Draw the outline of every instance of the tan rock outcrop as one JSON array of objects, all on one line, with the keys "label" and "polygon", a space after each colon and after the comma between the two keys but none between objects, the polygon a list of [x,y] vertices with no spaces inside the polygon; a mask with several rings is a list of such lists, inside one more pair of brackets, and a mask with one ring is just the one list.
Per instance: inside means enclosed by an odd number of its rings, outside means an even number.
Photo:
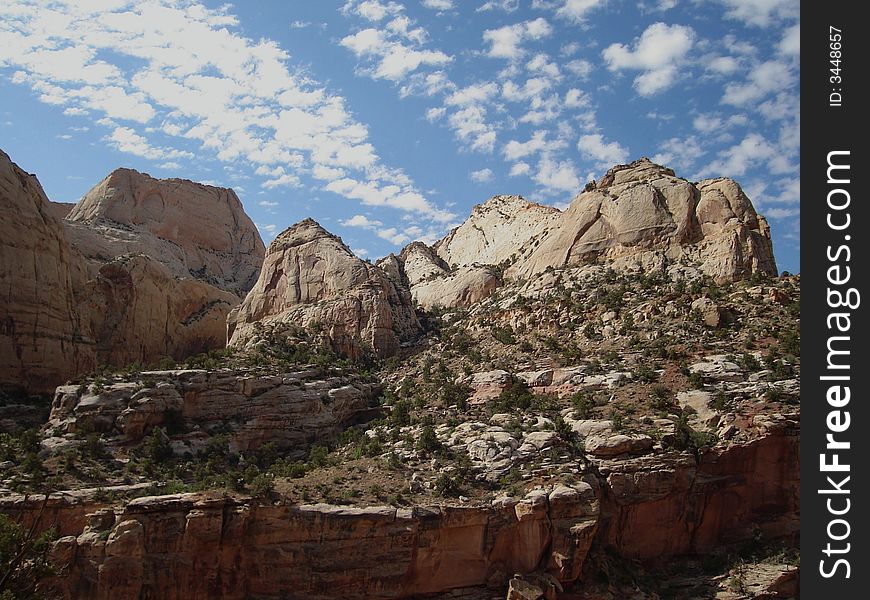
[{"label": "tan rock outcrop", "polygon": [[233,190],[205,185],[182,179],[156,179],[132,169],[116,169],[84,196],[66,218],[74,224],[85,224],[98,234],[98,239],[83,235],[74,242],[85,255],[100,262],[99,257],[114,257],[127,254],[145,254],[164,264],[174,276],[198,279],[241,297],[254,286],[263,259],[265,248],[254,224],[244,211],[240,201]]},{"label": "tan rock outcrop", "polygon": [[65,231],[36,177],[25,172],[0,151],[0,308],[0,383],[16,385],[31,391],[47,391],[74,374],[92,369],[95,365],[91,339],[76,311],[75,292],[84,282],[84,261],[71,248]]},{"label": "tan rock outcrop", "polygon": [[312,443],[333,437],[350,424],[372,418],[375,413],[369,406],[380,388],[377,384],[366,383],[354,377],[331,374],[320,368],[310,367],[287,373],[267,375],[255,371],[235,370],[210,371],[196,370],[143,372],[138,379],[121,380],[101,386],[61,386],[57,388],[45,433],[47,437],[75,439],[76,434],[98,432],[119,443],[137,442],[155,426],[169,427],[172,446],[178,454],[195,454],[208,439],[207,433],[219,429],[227,433],[231,450],[235,452],[256,449],[270,442],[292,454],[304,456]]},{"label": "tan rock outcrop", "polygon": [[556,224],[560,217],[558,209],[530,202],[519,196],[495,196],[484,203],[474,207],[470,216],[466,221],[433,246],[435,253],[449,265],[465,266],[477,264],[482,265],[496,265],[510,260],[527,242]]},{"label": "tan rock outcrop", "polygon": [[522,252],[523,258],[508,271],[511,276],[528,277],[547,270],[597,260],[615,261],[636,255],[638,264],[690,263],[704,273],[720,280],[728,280],[746,276],[756,272],[772,275],[777,273],[772,251],[769,227],[764,219],[758,216],[748,199],[736,183],[728,179],[705,180],[696,185],[675,176],[672,170],[659,166],[644,158],[631,164],[613,167],[597,186],[578,195],[549,232],[540,236]]},{"label": "tan rock outcrop", "polygon": [[500,284],[499,280],[489,267],[477,266],[459,267],[455,272],[418,283],[411,287],[411,293],[417,305],[425,309],[431,309],[438,306],[443,307],[468,307],[489,296]]},{"label": "tan rock outcrop", "polygon": [[225,342],[226,316],[240,302],[238,296],[197,279],[175,277],[166,265],[146,255],[136,254],[119,256],[102,265],[83,290],[78,310],[96,342],[95,351],[99,363],[120,366],[134,364],[152,364],[165,357],[181,360],[189,356],[211,349],[224,347]]},{"label": "tan rock outcrop", "polygon": [[35,177],[27,174],[0,152],[0,176],[3,196],[0,249],[0,262],[6,296],[0,316],[0,334],[6,338],[0,350],[0,382],[21,385],[32,391],[47,391],[71,377],[91,370],[98,364],[125,366],[132,363],[150,364],[167,357],[179,360],[201,351],[224,346],[226,339],[226,317],[256,280],[264,251],[262,240],[233,191],[177,179],[158,180],[129,169],[116,170],[84,196],[76,206],[49,202]]},{"label": "tan rock outcrop", "polygon": [[241,346],[257,342],[257,327],[279,324],[320,327],[324,329],[337,352],[347,356],[358,356],[367,345],[382,357],[397,353],[402,343],[413,339],[421,330],[408,291],[379,268],[356,257],[339,238],[329,233],[313,220],[307,219],[282,232],[269,246],[259,279],[240,306],[228,318],[228,336],[230,345]]}]

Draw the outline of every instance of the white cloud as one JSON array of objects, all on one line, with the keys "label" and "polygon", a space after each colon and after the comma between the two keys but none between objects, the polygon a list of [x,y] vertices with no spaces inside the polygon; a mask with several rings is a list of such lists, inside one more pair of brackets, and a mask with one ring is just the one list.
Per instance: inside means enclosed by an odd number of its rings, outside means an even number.
[{"label": "white cloud", "polygon": [[586,80],[592,72],[594,68],[591,62],[583,59],[576,59],[565,63],[564,67],[581,80]]},{"label": "white cloud", "polygon": [[588,14],[594,9],[604,4],[604,0],[563,0],[555,12],[557,17],[571,22],[577,24],[585,22]]},{"label": "white cloud", "polygon": [[538,169],[533,178],[535,182],[544,187],[546,191],[550,193],[569,192],[576,192],[581,186],[581,182],[577,174],[577,170],[574,164],[567,160],[561,161],[554,159],[548,154],[544,154],[541,159],[538,165]]},{"label": "white cloud", "polygon": [[266,189],[273,189],[277,187],[293,187],[297,188],[302,186],[300,179],[295,174],[285,174],[273,179],[270,179],[262,183],[261,186]]},{"label": "white cloud", "polygon": [[746,24],[761,27],[767,27],[783,20],[797,18],[800,12],[800,3],[793,0],[719,0],[726,8],[726,17],[741,21]]},{"label": "white cloud", "polygon": [[528,175],[531,169],[530,165],[524,162],[518,162],[514,164],[513,163],[508,176],[515,177]]},{"label": "white cloud", "polygon": [[800,24],[796,24],[786,30],[781,41],[780,42],[778,48],[780,52],[785,55],[789,55],[800,56]]},{"label": "white cloud", "polygon": [[340,221],[341,225],[349,227],[356,227],[368,229],[373,229],[384,224],[380,221],[371,219],[364,215],[358,214],[346,220]]},{"label": "white cloud", "polygon": [[453,0],[422,0],[422,5],[427,8],[434,10],[449,10],[454,7]]},{"label": "white cloud", "polygon": [[588,134],[581,137],[578,142],[577,147],[583,157],[595,161],[597,166],[607,167],[626,162],[629,156],[629,151],[616,141],[606,142],[601,134]]},{"label": "white cloud", "polygon": [[397,246],[409,241],[411,238],[404,233],[400,232],[394,227],[387,228],[377,231],[378,238],[379,237],[386,240]]},{"label": "white cloud", "polygon": [[312,23],[308,21],[295,20],[290,23],[291,29],[301,29],[309,27]]},{"label": "white cloud", "polygon": [[745,83],[732,82],[727,85],[722,99],[722,103],[740,107],[757,102],[771,93],[789,88],[795,83],[795,78],[789,66],[781,61],[773,60],[753,66]]},{"label": "white cloud", "polygon": [[730,56],[709,56],[704,58],[704,65],[707,70],[722,75],[730,75],[739,69],[740,63],[738,59]]},{"label": "white cloud", "polygon": [[435,107],[427,110],[426,115],[426,119],[430,122],[434,122],[443,118],[446,112],[446,108],[442,107]]},{"label": "white cloud", "polygon": [[476,12],[482,12],[496,10],[501,10],[509,13],[516,11],[519,5],[519,0],[489,0],[476,9]]},{"label": "white cloud", "polygon": [[716,176],[739,177],[746,174],[749,169],[760,164],[764,164],[777,156],[777,149],[761,135],[757,133],[750,133],[740,142],[720,153],[720,157],[708,165],[703,171],[709,176]]},{"label": "white cloud", "polygon": [[540,17],[536,19],[514,24],[495,29],[483,31],[483,40],[489,45],[488,56],[495,58],[502,58],[513,60],[521,58],[526,52],[522,46],[523,42],[542,39],[552,34],[552,28],[546,20]]},{"label": "white cloud", "polygon": [[473,171],[469,174],[470,179],[475,182],[480,183],[484,183],[492,181],[493,177],[493,173],[491,169],[485,167],[484,169]]},{"label": "white cloud", "polygon": [[377,0],[366,0],[359,2],[355,2],[350,0],[343,6],[342,11],[346,13],[353,13],[373,22],[378,22],[389,16],[398,15],[404,8],[394,2],[381,3]]},{"label": "white cloud", "polygon": [[513,162],[517,160],[537,153],[549,147],[554,150],[560,146],[559,142],[547,142],[547,131],[540,130],[533,133],[532,137],[527,142],[521,142],[514,140],[510,140],[503,148],[503,154],[506,160]]},{"label": "white cloud", "polygon": [[340,44],[351,50],[359,57],[372,56],[376,57],[376,65],[367,73],[376,79],[382,78],[394,81],[399,81],[422,66],[439,66],[450,62],[452,58],[441,51],[433,50],[419,50],[395,40],[388,39],[383,31],[369,28],[343,38]]},{"label": "white cloud", "polygon": [[279,203],[273,201],[263,200],[259,202],[258,201],[258,205],[263,207],[270,208],[274,207],[279,206]]},{"label": "white cloud", "polygon": [[674,137],[662,142],[659,147],[659,152],[652,157],[653,162],[673,168],[677,173],[686,172],[693,170],[698,159],[706,154],[706,150],[696,137],[689,137],[684,139]]},{"label": "white cloud", "polygon": [[616,72],[623,70],[639,70],[643,72],[634,79],[634,86],[641,96],[651,96],[670,87],[679,73],[679,66],[694,44],[695,34],[691,27],[680,25],[669,25],[659,22],[649,26],[640,37],[635,40],[633,48],[617,43],[610,46],[603,51],[602,55],[609,69]]},{"label": "white cloud", "polygon": [[800,208],[769,208],[764,211],[764,216],[768,218],[780,219],[794,217],[800,215]]},{"label": "white cloud", "polygon": [[189,152],[170,148],[164,148],[152,146],[148,143],[147,139],[137,133],[133,129],[126,127],[117,127],[104,139],[111,145],[120,151],[151,160],[159,160],[185,158],[192,158],[193,154]]},{"label": "white cloud", "polygon": [[[312,174],[326,178],[323,189],[347,191],[350,199],[378,198],[378,204],[423,215],[441,223],[453,218],[427,200],[401,170],[385,168],[370,141],[367,127],[353,118],[344,100],[289,62],[289,56],[274,40],[246,38],[238,31],[238,20],[224,8],[211,9],[193,0],[98,3],[63,0],[38,5],[14,0],[0,5],[0,73],[13,72],[14,83],[30,86],[42,102],[53,104],[76,118],[86,117],[110,130],[105,140],[116,149],[162,163],[194,156],[186,148],[192,144],[222,161],[254,169],[265,167],[263,188],[301,185],[299,174]],[[391,19],[383,28],[412,46],[412,53],[390,52],[378,60],[382,77],[396,77],[420,65],[444,60],[437,52],[415,48],[426,34],[401,15],[403,7],[395,2],[348,2],[344,9],[376,23]],[[354,185],[332,185],[337,181],[354,181]],[[281,166],[292,167],[293,173],[276,170]],[[169,148],[164,138],[180,148]]]}]

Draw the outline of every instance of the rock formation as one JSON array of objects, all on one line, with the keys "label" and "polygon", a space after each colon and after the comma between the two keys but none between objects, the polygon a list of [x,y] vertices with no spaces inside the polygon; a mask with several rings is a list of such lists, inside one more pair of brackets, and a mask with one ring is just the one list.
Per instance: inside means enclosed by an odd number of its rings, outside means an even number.
[{"label": "rock formation", "polygon": [[524,250],[522,258],[508,271],[512,276],[527,277],[547,270],[597,260],[606,260],[618,264],[639,266],[651,270],[683,265],[719,280],[734,280],[757,272],[769,275],[777,275],[768,223],[756,213],[751,203],[736,183],[728,179],[705,180],[696,184],[677,178],[672,170],[659,166],[644,158],[633,163],[612,168],[596,186],[578,195],[562,215],[557,225]]},{"label": "rock formation", "polygon": [[757,213],[737,183],[725,178],[706,180],[694,184],[675,176],[673,171],[644,159],[611,168],[597,185],[589,186],[563,211],[531,203],[517,196],[497,196],[474,208],[469,219],[431,247],[416,241],[404,249],[398,258],[399,267],[407,278],[415,301],[426,309],[437,305],[467,307],[485,297],[501,285],[501,273],[494,272],[492,266],[509,267],[505,273],[512,278],[527,279],[551,269],[604,260],[617,269],[669,270],[691,278],[706,274],[720,281],[746,277],[756,272],[771,275],[777,274],[767,222]]},{"label": "rock formation", "polygon": [[[231,189],[215,187],[180,179],[159,180],[131,169],[117,169],[87,193],[65,218],[71,222],[74,242],[86,256],[99,264],[106,261],[99,257],[144,254],[165,265],[175,278],[194,278],[242,297],[253,287],[263,260],[264,246],[255,226],[245,212],[239,199]],[[82,232],[80,225],[87,225],[92,235]]]},{"label": "rock formation", "polygon": [[120,381],[101,386],[61,386],[57,388],[46,430],[50,446],[77,445],[77,436],[93,432],[103,433],[106,440],[123,444],[140,442],[145,434],[157,426],[168,427],[172,445],[177,454],[196,454],[217,430],[227,433],[230,448],[233,452],[255,450],[271,442],[281,449],[304,456],[307,449],[313,443],[334,437],[348,425],[371,416],[370,406],[379,389],[377,385],[315,367],[307,367],[296,371],[267,375],[248,368],[213,372],[197,370],[143,372],[137,381]]},{"label": "rock formation", "polygon": [[74,374],[92,369],[95,364],[90,338],[76,309],[75,294],[85,281],[84,261],[70,246],[66,233],[36,177],[25,172],[0,151],[0,308],[0,382],[38,391],[47,390]]},{"label": "rock formation", "polygon": [[560,213],[557,209],[530,202],[519,196],[495,196],[484,203],[474,207],[469,218],[445,237],[434,244],[433,248],[438,256],[449,265],[465,266],[476,264],[485,264],[496,265],[508,260],[530,240],[544,233],[560,219]]},{"label": "rock formation", "polygon": [[129,169],[117,169],[73,206],[49,202],[35,177],[25,173],[0,153],[3,214],[0,258],[5,292],[0,333],[5,338],[0,351],[0,381],[34,391],[48,391],[70,377],[92,370],[96,365],[124,366],[133,363],[151,364],[167,357],[178,359],[226,344],[226,317],[254,283],[265,251],[261,238],[233,191],[178,179],[158,180]]},{"label": "rock formation", "polygon": [[257,282],[239,307],[229,316],[227,328],[229,345],[242,346],[256,343],[258,327],[280,324],[288,324],[325,329],[334,349],[344,356],[357,357],[367,346],[380,356],[390,356],[398,351],[402,343],[412,339],[421,331],[408,291],[378,267],[357,258],[339,238],[329,233],[311,219],[306,219],[282,232],[268,247],[263,267]]},{"label": "rock formation", "polygon": [[[52,497],[42,512],[41,528],[56,526],[60,536],[54,556],[68,567],[53,584],[66,597],[99,600],[111,598],[279,598],[288,593],[311,598],[405,598],[470,589],[503,588],[514,574],[539,573],[565,587],[582,578],[590,550],[606,547],[618,555],[640,560],[660,560],[688,552],[704,554],[730,540],[744,539],[753,523],[761,522],[767,533],[797,534],[798,444],[793,422],[752,443],[735,445],[711,454],[696,465],[689,457],[650,457],[601,463],[602,480],[589,476],[572,484],[532,490],[521,499],[497,498],[487,505],[412,507],[271,504],[243,497],[231,498],[217,494],[184,494],[135,498],[119,510],[107,510],[94,500],[72,495]],[[0,501],[0,509],[27,524],[40,514],[40,500],[8,497]]]}]

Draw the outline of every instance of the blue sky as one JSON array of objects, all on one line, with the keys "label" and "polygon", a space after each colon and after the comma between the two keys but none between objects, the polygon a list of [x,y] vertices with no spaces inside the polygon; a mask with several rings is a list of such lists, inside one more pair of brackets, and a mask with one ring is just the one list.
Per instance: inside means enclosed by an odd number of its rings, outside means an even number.
[{"label": "blue sky", "polygon": [[599,178],[609,166],[648,155],[691,180],[719,176],[735,177],[771,223],[779,268],[799,272],[800,45],[798,0],[372,0],[259,1],[230,4],[181,0],[81,0],[32,2],[9,0],[0,5],[0,147],[24,168],[36,173],[53,201],[74,201],[117,166],[133,167],[157,177],[181,177],[234,188],[266,240],[308,215],[339,235],[360,255],[377,259],[415,239],[432,242],[465,218],[473,206],[496,194],[517,194],[563,208],[591,178]]}]

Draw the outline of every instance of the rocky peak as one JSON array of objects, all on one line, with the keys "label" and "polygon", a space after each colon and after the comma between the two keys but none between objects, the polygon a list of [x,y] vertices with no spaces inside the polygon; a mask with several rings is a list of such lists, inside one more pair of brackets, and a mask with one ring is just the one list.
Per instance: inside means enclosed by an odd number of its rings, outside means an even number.
[{"label": "rocky peak", "polygon": [[227,325],[229,344],[239,346],[257,343],[259,325],[322,326],[336,351],[347,356],[358,356],[367,345],[380,355],[387,356],[397,352],[401,344],[415,337],[421,330],[408,292],[400,281],[390,277],[381,269],[356,257],[338,236],[329,233],[314,220],[306,219],[283,231],[268,247],[263,267],[257,282],[239,307],[230,314]]},{"label": "rocky peak", "polygon": [[399,256],[404,273],[411,286],[431,278],[449,273],[449,267],[437,254],[433,249],[422,242],[417,241],[411,243],[402,250]]},{"label": "rocky peak", "polygon": [[[81,241],[85,254],[112,255],[139,252],[159,258],[177,276],[201,279],[221,289],[242,295],[252,287],[262,262],[265,247],[254,224],[245,212],[239,198],[232,189],[216,187],[181,179],[158,179],[132,169],[120,168],[112,172],[84,196],[66,217],[69,222],[100,229],[103,236],[112,240],[110,248],[92,248],[93,243]],[[85,232],[79,238],[88,237]]]},{"label": "rocky peak", "polygon": [[449,265],[465,266],[469,265],[498,264],[508,260],[528,241],[543,231],[550,224],[555,221],[560,213],[557,209],[530,202],[519,196],[500,195],[474,207],[468,219],[432,247],[437,255]]},{"label": "rocky peak", "polygon": [[672,169],[653,163],[648,157],[643,157],[631,163],[622,165],[617,165],[609,169],[602,179],[598,183],[596,188],[601,189],[616,185],[639,181],[652,180],[661,177],[674,177],[675,173]]},{"label": "rocky peak", "polygon": [[278,235],[273,242],[271,246],[280,246],[286,248],[303,245],[321,240],[328,240],[335,243],[336,248],[348,254],[353,255],[352,251],[344,244],[340,237],[330,233],[312,218],[307,218],[287,228]]},{"label": "rocky peak", "polygon": [[509,271],[512,276],[526,277],[540,273],[550,268],[559,268],[597,260],[607,260],[614,268],[677,269],[685,273],[705,274],[720,280],[733,280],[758,272],[770,275],[777,274],[769,228],[765,221],[757,216],[751,203],[737,183],[727,178],[707,180],[694,184],[676,176],[672,170],[644,159],[612,168],[599,183],[578,195],[551,229],[523,250],[522,259]]}]

